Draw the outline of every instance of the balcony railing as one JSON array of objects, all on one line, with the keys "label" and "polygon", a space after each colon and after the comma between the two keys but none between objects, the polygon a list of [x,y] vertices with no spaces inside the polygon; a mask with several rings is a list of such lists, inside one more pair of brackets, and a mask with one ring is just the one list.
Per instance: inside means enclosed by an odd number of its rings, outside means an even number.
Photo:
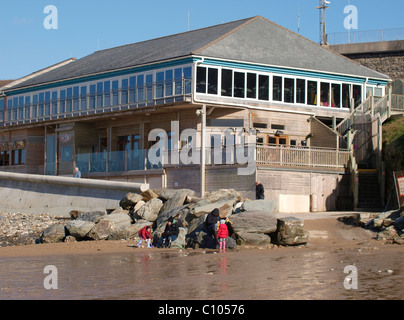
[{"label": "balcony railing", "polygon": [[266,166],[299,167],[297,168],[316,168],[343,169],[348,168],[350,157],[350,150],[344,149],[321,148],[315,147],[299,147],[291,146],[271,145],[267,146],[257,145],[257,155],[256,157],[257,165]]},{"label": "balcony railing", "polygon": [[[257,166],[277,167],[312,168],[336,170],[340,171],[348,168],[351,152],[346,149],[339,149],[270,145],[258,145],[254,148],[243,147],[213,148],[207,146],[205,156],[205,162],[207,166],[226,165],[244,165],[249,161],[255,161]],[[78,154],[76,157],[76,164],[80,169],[82,173],[105,173],[160,169],[169,166],[187,166],[180,161],[176,163],[172,163],[173,157],[172,151],[162,153],[161,161],[156,164],[149,159],[148,154],[149,150],[127,150],[108,152]],[[197,159],[196,163],[191,161],[191,164],[200,164],[200,149],[196,149],[196,155],[189,154],[186,150],[188,158]],[[177,150],[177,155],[176,159],[184,159],[178,155],[183,150]],[[255,151],[255,155],[250,153]],[[189,153],[193,153],[190,149]]]},{"label": "balcony railing", "polygon": [[33,103],[33,102],[8,109],[0,112],[0,125],[6,126],[20,124],[31,123],[95,114],[139,108],[139,107],[152,106],[185,101],[187,97],[191,97],[192,80],[188,78],[183,78],[174,80],[159,82],[155,82],[140,86],[115,89],[99,92],[90,92],[89,94],[72,96]]}]

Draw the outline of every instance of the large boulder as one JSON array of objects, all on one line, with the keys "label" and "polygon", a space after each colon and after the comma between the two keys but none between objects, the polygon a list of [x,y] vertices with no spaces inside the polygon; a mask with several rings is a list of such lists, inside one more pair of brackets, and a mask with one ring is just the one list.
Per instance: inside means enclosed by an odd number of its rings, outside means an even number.
[{"label": "large boulder", "polygon": [[66,229],[71,236],[72,236],[78,240],[82,240],[87,238],[87,235],[91,229],[95,226],[95,223],[91,221],[79,220],[71,220],[66,223]]},{"label": "large boulder", "polygon": [[212,191],[206,194],[205,195],[197,204],[198,205],[205,205],[210,203],[214,203],[220,201],[228,200],[232,199],[235,201],[233,202],[242,201],[242,194],[233,189],[220,189],[218,190]]},{"label": "large boulder", "polygon": [[78,213],[77,218],[75,219],[79,220],[95,222],[97,219],[105,215],[106,215],[105,211],[92,211],[90,212],[82,212]]},{"label": "large boulder", "polygon": [[117,229],[115,223],[111,220],[106,219],[102,219],[90,230],[87,236],[91,239],[94,240],[104,240],[108,239],[110,235],[114,233]]},{"label": "large boulder", "polygon": [[293,245],[299,245],[306,244],[309,240],[309,233],[304,230],[304,221],[300,219],[293,217],[286,217],[278,219],[278,223],[276,235],[275,240],[277,244],[290,246]]},{"label": "large boulder", "polygon": [[181,248],[185,247],[185,238],[187,233],[187,229],[182,227],[179,228],[179,233],[177,239],[171,242],[171,247],[174,248]]},{"label": "large boulder", "polygon": [[161,208],[163,205],[163,201],[157,198],[153,198],[145,203],[146,204],[142,205],[138,211],[136,211],[134,217],[137,219],[142,219],[147,220],[151,222],[154,222],[157,218]]},{"label": "large boulder", "polygon": [[271,243],[271,239],[268,235],[259,233],[243,232],[239,232],[237,235],[237,244],[239,245],[260,246],[269,246]]},{"label": "large boulder", "polygon": [[60,224],[53,224],[45,229],[42,233],[40,238],[42,243],[51,243],[62,242],[65,237],[65,226]]},{"label": "large boulder", "polygon": [[241,207],[241,211],[260,211],[267,212],[273,214],[277,214],[278,212],[278,202],[275,200],[250,200],[252,201],[247,201],[243,203]]},{"label": "large boulder", "polygon": [[125,240],[131,239],[138,238],[138,234],[141,229],[145,226],[152,226],[152,222],[145,220],[141,219],[136,222],[136,223],[124,228],[119,229],[114,231],[109,235],[108,240],[122,240],[127,239]]},{"label": "large boulder", "polygon": [[96,221],[97,224],[102,221],[104,220],[108,220],[114,223],[116,229],[119,229],[127,227],[131,225],[132,224],[132,220],[128,214],[124,213],[113,213],[115,214],[111,214],[103,216],[97,220]]},{"label": "large boulder", "polygon": [[238,214],[234,214],[229,217],[232,222],[232,226],[236,235],[240,232],[249,233],[262,233],[267,234],[275,232],[277,229],[277,220],[275,215],[266,212],[260,211],[246,211]]},{"label": "large boulder", "polygon": [[140,195],[136,193],[127,193],[125,197],[121,199],[119,205],[124,209],[128,210],[134,207],[139,201],[143,200],[143,196]]},{"label": "large boulder", "polygon": [[175,208],[183,206],[186,201],[187,197],[194,194],[194,191],[187,189],[178,189],[177,192],[164,203],[159,213],[163,213],[175,209]]},{"label": "large boulder", "polygon": [[190,189],[177,189],[164,188],[160,189],[156,189],[155,191],[158,195],[161,200],[166,201],[170,199],[180,192],[182,193],[186,193],[187,197],[194,197],[195,193],[196,192]]},{"label": "large boulder", "polygon": [[141,193],[142,199],[143,201],[147,202],[153,199],[158,198],[158,195],[150,189],[147,190]]},{"label": "large boulder", "polygon": [[229,198],[231,199],[227,199],[220,201],[212,203],[205,203],[202,205],[199,204],[203,202],[199,202],[198,201],[199,205],[197,204],[192,211],[194,215],[200,216],[202,214],[209,213],[216,208],[218,208],[220,213],[220,217],[227,217],[232,214],[233,206],[235,203],[235,198]]}]

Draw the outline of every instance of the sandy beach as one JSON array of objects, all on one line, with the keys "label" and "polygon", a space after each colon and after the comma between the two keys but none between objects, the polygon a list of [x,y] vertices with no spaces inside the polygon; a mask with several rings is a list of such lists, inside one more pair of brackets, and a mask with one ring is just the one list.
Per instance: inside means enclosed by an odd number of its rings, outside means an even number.
[{"label": "sandy beach", "polygon": [[[362,228],[343,224],[333,217],[324,219],[306,219],[304,228],[310,232],[311,240],[306,246],[290,247],[251,248],[243,247],[223,253],[213,250],[134,248],[134,241],[86,241],[70,243],[42,244],[0,248],[0,260],[2,267],[0,271],[0,299],[155,299],[159,300],[194,299],[240,299],[281,300],[285,299],[310,300],[336,299],[347,300],[378,299],[399,300],[404,298],[404,263],[402,259],[404,247],[373,239],[376,234]],[[57,290],[44,290],[44,268],[47,264],[57,266],[59,280]],[[358,268],[359,286],[357,290],[346,290],[343,285],[345,277],[344,268],[350,264]]]}]

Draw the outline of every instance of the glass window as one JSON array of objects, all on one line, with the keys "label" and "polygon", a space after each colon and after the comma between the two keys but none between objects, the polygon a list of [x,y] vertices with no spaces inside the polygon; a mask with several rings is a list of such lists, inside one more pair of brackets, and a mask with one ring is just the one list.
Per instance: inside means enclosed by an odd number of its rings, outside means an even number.
[{"label": "glass window", "polygon": [[128,79],[123,79],[121,85],[122,85],[121,92],[121,104],[128,104],[128,88],[129,84]]},{"label": "glass window", "polygon": [[173,70],[166,70],[165,73],[165,96],[172,96],[173,94]]},{"label": "glass window", "polygon": [[90,89],[89,102],[89,107],[90,109],[94,109],[96,105],[95,102],[96,85],[94,84],[92,85],[90,85]]},{"label": "glass window", "polygon": [[208,94],[215,94],[215,96],[218,92],[218,69],[213,68],[209,68],[208,71]]},{"label": "glass window", "polygon": [[331,87],[331,107],[340,108],[341,106],[341,85],[339,84],[332,84]]},{"label": "glass window", "polygon": [[57,111],[58,105],[58,93],[57,91],[53,91],[52,94],[52,108],[51,113],[53,114],[57,114],[58,110]]},{"label": "glass window", "polygon": [[222,69],[221,94],[223,96],[227,96],[231,97],[232,95],[232,87],[233,79],[232,70],[226,69]]},{"label": "glass window", "polygon": [[273,100],[276,101],[282,101],[282,77],[274,76],[273,79]]},{"label": "glass window", "polygon": [[67,97],[66,112],[71,112],[72,110],[72,88],[67,88]]},{"label": "glass window", "polygon": [[96,104],[97,108],[102,108],[103,106],[103,82],[98,82],[96,85],[96,90],[97,92],[96,101],[97,99]]},{"label": "glass window", "polygon": [[197,77],[196,88],[196,92],[201,93],[206,93],[206,76],[207,68],[205,67],[199,67],[198,65],[197,70]]},{"label": "glass window", "polygon": [[111,100],[110,96],[111,88],[111,82],[109,81],[104,81],[104,106],[111,106]]},{"label": "glass window", "polygon": [[313,81],[308,81],[308,85],[307,100],[307,104],[310,105],[317,105],[317,82]]},{"label": "glass window", "polygon": [[247,98],[249,98],[256,99],[257,89],[257,75],[253,73],[247,73]]},{"label": "glass window", "polygon": [[321,93],[320,106],[324,106],[328,107],[330,104],[330,84],[328,83],[324,83],[322,82],[320,87]]},{"label": "glass window", "polygon": [[82,86],[81,89],[81,110],[83,110],[87,109],[87,88],[86,86]]},{"label": "glass window", "polygon": [[156,98],[162,98],[164,95],[164,72],[160,72],[156,73]]},{"label": "glass window", "polygon": [[73,88],[73,109],[74,111],[78,111],[79,109],[79,100],[80,92],[80,88],[81,87],[77,86]]},{"label": "glass window", "polygon": [[68,162],[73,160],[73,146],[62,146],[61,148],[62,158],[62,162]]},{"label": "glass window", "polygon": [[263,75],[259,75],[259,90],[258,94],[259,100],[269,100],[269,76]]},{"label": "glass window", "polygon": [[366,98],[367,98],[373,95],[373,87],[368,87],[367,85],[366,90]]},{"label": "glass window", "polygon": [[[1,98],[0,99],[0,121],[4,122],[2,121],[4,121],[4,117],[5,103],[5,99]],[[1,162],[1,157],[0,160]]]},{"label": "glass window", "polygon": [[136,77],[134,76],[129,78],[129,102],[131,103],[135,103],[136,101]]},{"label": "glass window", "polygon": [[183,68],[184,86],[184,94],[188,94],[191,93],[192,74],[192,67],[185,67],[187,68]]},{"label": "glass window", "polygon": [[119,105],[119,81],[117,80],[113,81],[112,82],[112,93],[113,99],[112,103],[114,107],[115,106]]},{"label": "glass window", "polygon": [[[32,97],[28,96],[26,97],[25,98],[25,119],[29,119],[30,117],[30,112],[31,102],[31,98]],[[1,101],[0,103],[1,105]]]},{"label": "glass window", "polygon": [[358,85],[353,85],[353,92],[354,104],[355,108],[356,108],[361,105],[362,101],[362,86]]},{"label": "glass window", "polygon": [[238,72],[234,72],[234,97],[240,98],[244,98],[245,96],[245,73]]},{"label": "glass window", "polygon": [[374,88],[374,96],[377,97],[382,97],[383,95],[383,88]]},{"label": "glass window", "polygon": [[350,108],[351,104],[351,95],[350,91],[351,89],[351,85],[347,84],[342,84],[342,107],[345,108]]},{"label": "glass window", "polygon": [[294,79],[286,78],[284,78],[284,102],[289,103],[294,103],[294,97],[295,93],[294,90],[295,83]]},{"label": "glass window", "polygon": [[[60,108],[59,112],[61,113],[65,113],[66,95],[66,90],[60,90]],[[35,95],[34,97],[34,106],[35,104]]]},{"label": "glass window", "polygon": [[175,95],[179,95],[182,94],[182,68],[179,68],[174,70],[175,86]]},{"label": "glass window", "polygon": [[138,75],[137,78],[138,97],[138,101],[144,101],[144,75]]},{"label": "glass window", "polygon": [[307,102],[305,101],[306,95],[306,80],[302,79],[297,79],[296,82],[296,102],[301,104],[305,104]]},{"label": "glass window", "polygon": [[43,116],[44,114],[44,93],[39,93],[39,105],[38,116]]},{"label": "glass window", "polygon": [[45,92],[45,115],[50,115],[50,106],[51,94],[48,90],[48,92]]},{"label": "glass window", "polygon": [[153,100],[153,76],[152,74],[148,74],[147,76],[146,74],[146,79],[147,101],[149,101]]}]

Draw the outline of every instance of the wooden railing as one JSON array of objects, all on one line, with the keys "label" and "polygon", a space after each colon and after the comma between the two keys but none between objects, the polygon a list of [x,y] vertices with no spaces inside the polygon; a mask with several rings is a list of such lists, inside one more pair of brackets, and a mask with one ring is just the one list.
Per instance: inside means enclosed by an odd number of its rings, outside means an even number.
[{"label": "wooden railing", "polygon": [[313,147],[299,147],[291,146],[269,145],[268,146],[258,145],[257,148],[257,155],[256,157],[257,165],[270,166],[302,167],[303,168],[322,168],[343,169],[348,168],[350,157],[350,150],[344,149],[321,148]]}]

